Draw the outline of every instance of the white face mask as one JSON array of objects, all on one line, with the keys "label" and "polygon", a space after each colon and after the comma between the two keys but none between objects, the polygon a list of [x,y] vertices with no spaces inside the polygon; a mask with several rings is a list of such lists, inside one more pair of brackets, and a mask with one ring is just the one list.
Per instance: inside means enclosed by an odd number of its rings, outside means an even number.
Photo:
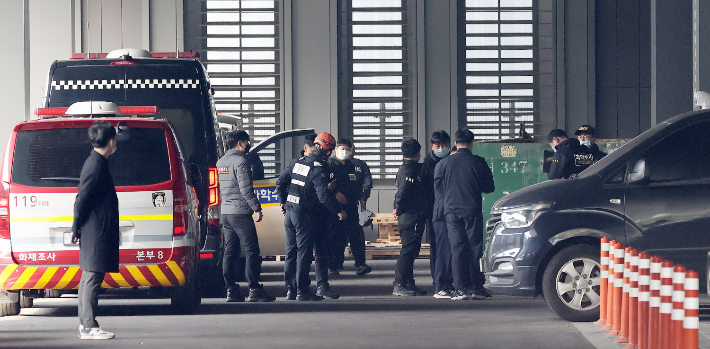
[{"label": "white face mask", "polygon": [[591,141],[589,140],[584,140],[579,142],[581,143],[579,144],[589,147],[591,146]]},{"label": "white face mask", "polygon": [[351,155],[351,152],[347,150],[343,149],[341,149],[336,151],[336,156],[338,159],[343,161],[348,159]]}]

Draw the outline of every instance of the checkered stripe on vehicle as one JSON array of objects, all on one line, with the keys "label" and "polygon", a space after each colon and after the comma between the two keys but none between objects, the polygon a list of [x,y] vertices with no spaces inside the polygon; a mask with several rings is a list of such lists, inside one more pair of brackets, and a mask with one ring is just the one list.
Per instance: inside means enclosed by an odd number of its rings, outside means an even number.
[{"label": "checkered stripe on vehicle", "polygon": [[159,88],[192,89],[198,88],[200,82],[196,79],[121,79],[117,80],[53,80],[51,85],[53,90],[104,89],[147,89]]}]

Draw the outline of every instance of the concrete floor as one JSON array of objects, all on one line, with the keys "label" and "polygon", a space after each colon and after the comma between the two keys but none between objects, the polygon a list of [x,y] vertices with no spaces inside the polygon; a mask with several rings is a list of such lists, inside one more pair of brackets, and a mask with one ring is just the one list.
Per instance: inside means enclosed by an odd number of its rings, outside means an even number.
[{"label": "concrete floor", "polygon": [[[101,299],[98,319],[104,329],[116,332],[116,338],[108,341],[81,341],[76,338],[77,320],[75,295],[65,295],[61,298],[37,300],[32,309],[23,309],[20,316],[0,318],[0,348],[72,348],[96,345],[113,348],[139,347],[144,348],[436,348],[595,348],[574,325],[557,317],[540,298],[522,298],[495,296],[492,300],[464,301],[437,300],[430,296],[405,298],[390,296],[395,260],[377,260],[370,263],[375,269],[373,273],[364,277],[357,277],[352,270],[346,270],[340,278],[331,281],[332,286],[342,293],[341,299],[310,303],[286,301],[281,281],[283,262],[264,262],[263,280],[268,291],[279,297],[275,303],[226,303],[220,298],[203,299],[203,304],[195,315],[172,315],[168,299],[147,299],[142,292],[127,291],[110,293]],[[428,275],[428,260],[416,260],[416,282],[431,293],[431,279]],[[345,265],[352,267],[351,260]]]}]

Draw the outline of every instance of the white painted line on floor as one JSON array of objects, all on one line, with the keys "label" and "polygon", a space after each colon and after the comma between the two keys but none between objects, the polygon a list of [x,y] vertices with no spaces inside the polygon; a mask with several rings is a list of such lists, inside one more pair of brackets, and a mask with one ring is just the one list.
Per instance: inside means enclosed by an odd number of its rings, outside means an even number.
[{"label": "white painted line on floor", "polygon": [[572,324],[576,327],[581,334],[593,345],[598,349],[619,349],[623,346],[615,342],[611,339],[596,326],[590,322],[573,322]]}]

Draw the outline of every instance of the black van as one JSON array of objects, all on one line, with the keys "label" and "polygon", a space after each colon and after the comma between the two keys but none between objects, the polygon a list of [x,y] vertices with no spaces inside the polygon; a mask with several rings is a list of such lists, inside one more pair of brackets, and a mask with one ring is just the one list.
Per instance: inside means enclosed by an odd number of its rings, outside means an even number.
[{"label": "black van", "polygon": [[592,321],[598,318],[600,271],[599,265],[600,237],[607,237],[697,271],[703,271],[710,248],[710,138],[710,111],[697,111],[679,115],[661,123],[637,137],[572,179],[548,181],[519,190],[497,201],[492,208],[492,218],[486,223],[489,241],[481,263],[488,280],[485,287],[497,293],[532,296],[542,294],[550,307],[560,316],[571,321]]},{"label": "black van", "polygon": [[[222,241],[219,226],[219,198],[216,162],[223,153],[223,148],[208,75],[197,54],[187,53],[153,54],[140,50],[125,49],[105,54],[74,54],[71,60],[58,60],[51,65],[46,82],[43,103],[43,108],[68,107],[78,101],[110,101],[119,106],[159,106],[160,118],[167,120],[175,131],[186,161],[190,166],[186,169],[195,183],[194,188],[199,201],[200,231],[201,241],[200,264],[211,269],[218,267],[221,260]],[[174,56],[187,58],[152,58]]]}]

